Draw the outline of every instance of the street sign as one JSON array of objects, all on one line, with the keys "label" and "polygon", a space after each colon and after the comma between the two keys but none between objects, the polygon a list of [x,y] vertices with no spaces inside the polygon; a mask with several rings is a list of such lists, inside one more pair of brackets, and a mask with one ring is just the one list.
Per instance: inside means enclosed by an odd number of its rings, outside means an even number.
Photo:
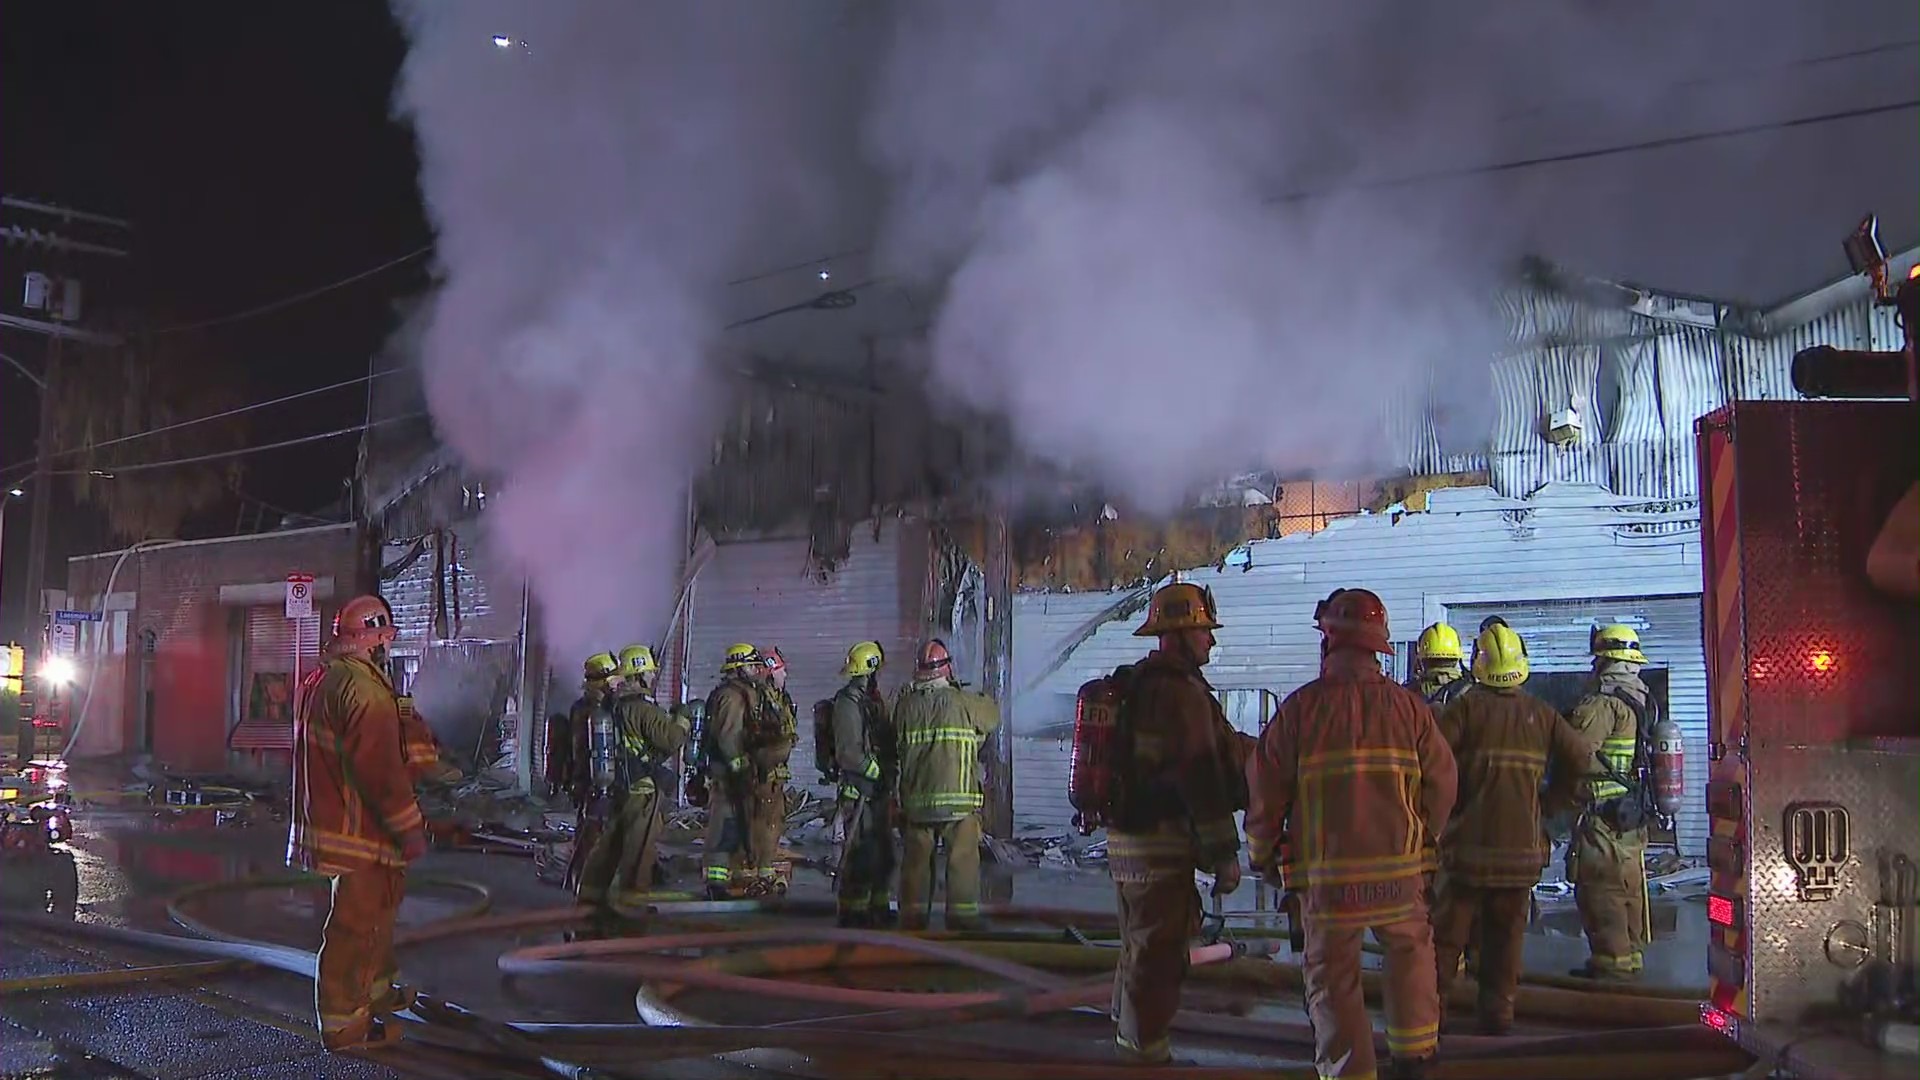
[{"label": "street sign", "polygon": [[53,620],[55,624],[75,624],[102,621],[102,616],[99,612],[67,610],[56,610],[53,614]]},{"label": "street sign", "polygon": [[49,630],[49,645],[52,656],[71,659],[76,656],[78,651],[78,622],[56,622]]},{"label": "street sign", "polygon": [[289,574],[286,580],[285,609],[285,617],[289,619],[308,619],[315,618],[317,614],[314,600],[314,576],[309,574]]}]

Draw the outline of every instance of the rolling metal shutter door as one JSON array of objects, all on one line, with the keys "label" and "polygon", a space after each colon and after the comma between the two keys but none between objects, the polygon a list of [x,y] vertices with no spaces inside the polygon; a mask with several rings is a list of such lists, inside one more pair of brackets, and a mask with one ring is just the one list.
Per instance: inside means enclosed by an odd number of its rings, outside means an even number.
[{"label": "rolling metal shutter door", "polygon": [[1570,672],[1589,671],[1588,632],[1595,623],[1624,623],[1637,629],[1652,666],[1668,670],[1668,713],[1681,728],[1685,746],[1687,794],[1676,823],[1676,838],[1681,854],[1697,858],[1705,855],[1707,824],[1704,806],[1706,778],[1706,675],[1699,595],[1504,605],[1457,605],[1449,607],[1449,620],[1465,637],[1488,615],[1499,614],[1526,638],[1530,660],[1535,671]]},{"label": "rolling metal shutter door", "polygon": [[[292,696],[296,690],[294,652],[297,641],[300,655],[299,671],[303,676],[319,662],[320,619],[288,620],[283,606],[267,605],[245,608],[245,635],[240,686],[241,713],[228,741],[232,749],[290,749]],[[270,684],[257,684],[257,675],[286,674],[285,720],[279,719],[267,698],[271,691]]]},{"label": "rolling metal shutter door", "polygon": [[848,560],[824,582],[806,574],[807,540],[756,541],[721,545],[695,582],[691,604],[687,688],[688,700],[702,700],[718,681],[720,662],[728,646],[741,642],[779,648],[789,664],[788,689],[796,704],[799,735],[790,763],[794,784],[818,790],[811,730],[812,703],[835,693],[845,683],[840,674],[850,645],[861,640],[879,640],[887,657],[879,682],[889,701],[911,675],[917,628],[902,627],[900,530],[889,524],[876,542],[870,529],[856,530]]}]

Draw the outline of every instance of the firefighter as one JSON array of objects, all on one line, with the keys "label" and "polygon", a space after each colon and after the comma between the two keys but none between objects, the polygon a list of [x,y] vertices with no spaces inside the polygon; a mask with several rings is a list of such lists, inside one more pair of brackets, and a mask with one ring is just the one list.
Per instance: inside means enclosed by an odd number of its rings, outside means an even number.
[{"label": "firefighter", "polygon": [[547,737],[548,753],[546,772],[549,797],[557,797],[561,792],[573,793],[576,744],[576,733],[591,703],[607,692],[607,679],[614,674],[617,667],[617,658],[611,652],[601,652],[587,658],[583,665],[582,694],[570,708],[566,716],[551,720]]},{"label": "firefighter", "polygon": [[979,904],[980,812],[985,804],[979,764],[980,749],[1001,723],[997,706],[990,698],[963,689],[953,676],[951,654],[943,641],[931,639],[919,650],[914,679],[898,693],[893,711],[902,829],[899,917],[901,929],[923,930],[929,921],[936,858],[944,858],[946,874],[945,916],[948,930],[976,930],[984,927]]},{"label": "firefighter", "polygon": [[1464,654],[1458,633],[1446,622],[1437,622],[1424,629],[1417,640],[1415,648],[1415,670],[1407,685],[1426,700],[1437,716],[1472,685],[1472,678],[1462,673]]},{"label": "firefighter", "polygon": [[768,735],[781,729],[779,705],[768,684],[765,660],[754,645],[742,643],[728,648],[721,669],[721,681],[708,696],[705,709],[703,756],[708,763],[711,790],[708,828],[705,843],[705,879],[708,898],[723,899],[729,895],[737,869],[749,895],[762,896],[771,889],[759,863],[763,852],[755,848],[750,835],[755,805],[765,799],[770,780],[761,763],[767,759]]},{"label": "firefighter", "polygon": [[[562,886],[577,893],[584,861],[598,840],[605,823],[590,819],[588,811],[592,795],[590,728],[592,711],[616,689],[618,661],[613,652],[599,652],[584,661],[582,694],[570,707],[562,736],[556,743],[565,747],[558,770],[549,762],[549,786],[556,784],[567,793],[576,811],[574,842]],[[556,742],[550,735],[550,746]]]},{"label": "firefighter", "polygon": [[578,899],[608,909],[620,891],[651,883],[657,842],[664,825],[662,790],[671,781],[674,759],[687,740],[690,726],[684,718],[673,716],[654,702],[652,685],[659,669],[651,648],[633,644],[620,652],[617,662],[620,682],[609,703],[614,712],[617,744],[617,791],[611,820],[588,855],[581,870]]},{"label": "firefighter", "polygon": [[[1362,938],[1369,929],[1384,950],[1386,1037],[1395,1077],[1422,1077],[1437,1050],[1439,1014],[1432,935],[1424,888],[1425,853],[1449,818],[1455,798],[1456,764],[1430,710],[1419,697],[1384,676],[1375,655],[1393,653],[1386,612],[1378,596],[1364,589],[1347,589],[1328,599],[1320,622],[1325,648],[1320,677],[1290,694],[1265,730],[1249,770],[1251,805],[1245,818],[1254,864],[1268,880],[1301,896],[1305,938],[1304,977],[1320,1077],[1375,1077],[1373,1029],[1361,990]],[[1277,860],[1283,835],[1289,840],[1289,861],[1283,872]]]},{"label": "firefighter", "polygon": [[316,1004],[321,1041],[329,1051],[398,1040],[399,1029],[384,1018],[411,1005],[412,991],[397,984],[392,941],[396,916],[404,893],[406,866],[426,853],[427,839],[408,764],[398,698],[384,669],[386,651],[395,634],[391,610],[378,595],[352,598],[336,614],[329,656],[302,684],[295,721],[289,864],[331,877],[331,903],[318,956]]},{"label": "firefighter", "polygon": [[894,861],[889,804],[895,769],[893,731],[886,704],[877,687],[877,677],[884,664],[884,651],[877,641],[861,641],[850,648],[841,674],[848,680],[832,699],[830,724],[833,758],[839,778],[836,822],[845,833],[844,845],[837,867],[836,887],[838,924],[843,927],[885,926],[890,922],[891,878]]},{"label": "firefighter", "polygon": [[1193,881],[1196,870],[1213,875],[1216,897],[1235,891],[1242,875],[1235,811],[1245,807],[1244,756],[1201,670],[1210,659],[1219,623],[1212,593],[1190,583],[1172,583],[1157,590],[1136,636],[1158,638],[1156,648],[1127,675],[1120,712],[1130,730],[1133,752],[1122,773],[1129,794],[1108,836],[1109,870],[1115,885],[1122,951],[1116,974],[1113,1006],[1118,1054],[1131,1063],[1154,1064],[1170,1061],[1170,1029],[1188,966],[1188,942],[1198,931],[1202,906]]},{"label": "firefighter", "polygon": [[1571,974],[1596,979],[1635,980],[1642,970],[1642,949],[1648,938],[1645,868],[1646,826],[1629,783],[1634,783],[1641,715],[1648,708],[1649,690],[1638,674],[1646,660],[1636,633],[1630,627],[1614,625],[1595,629],[1589,636],[1594,678],[1591,690],[1577,703],[1571,715],[1572,728],[1583,738],[1592,764],[1584,804],[1569,847],[1567,877],[1575,886],[1576,899],[1589,945],[1589,960]]},{"label": "firefighter", "polygon": [[779,874],[780,850],[786,818],[786,786],[791,779],[790,758],[798,737],[797,715],[794,700],[785,688],[790,669],[777,646],[763,651],[764,676],[761,683],[766,705],[760,714],[761,723],[749,727],[749,751],[757,778],[747,805],[746,858],[753,871],[748,890],[751,895],[785,892],[786,884]]},{"label": "firefighter", "polygon": [[1459,789],[1455,810],[1440,839],[1440,875],[1433,921],[1439,1001],[1445,1005],[1467,949],[1477,945],[1479,990],[1478,1020],[1484,1034],[1506,1035],[1511,1027],[1533,890],[1552,850],[1542,825],[1542,785],[1551,777],[1545,800],[1550,810],[1572,803],[1588,755],[1582,741],[1551,706],[1520,688],[1531,672],[1518,635],[1505,624],[1490,627],[1477,638],[1475,684],[1442,713],[1439,726],[1458,763]]}]

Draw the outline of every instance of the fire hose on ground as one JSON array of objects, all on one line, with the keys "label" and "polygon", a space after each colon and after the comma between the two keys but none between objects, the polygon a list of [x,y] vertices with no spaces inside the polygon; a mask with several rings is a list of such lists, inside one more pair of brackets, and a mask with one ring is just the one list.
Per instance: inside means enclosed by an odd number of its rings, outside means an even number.
[{"label": "fire hose on ground", "polygon": [[[880,1039],[889,1032],[1008,1016],[1037,1016],[1096,1003],[1111,993],[1111,979],[1074,983],[1030,965],[1083,970],[1111,968],[1115,951],[1039,941],[984,941],[791,927],[747,932],[585,942],[510,952],[500,959],[503,972],[524,975],[580,970],[579,965],[650,980],[636,1000],[650,1021],[680,1026],[593,1029],[551,1025],[510,1026],[474,1019],[512,1032],[552,1068],[562,1059],[604,1054],[631,1063],[644,1042],[658,1060],[757,1050],[795,1053],[820,1055],[822,1045]],[[1739,1070],[1745,1057],[1729,1044],[1689,1042],[1702,1034],[1689,1008],[1684,1020],[1662,1013],[1658,1018],[1684,1030],[1634,1033],[1632,1059],[1608,1051],[1626,1043],[1618,1033],[1546,1040],[1449,1038],[1440,1077],[1593,1076],[1619,1074],[1684,1077]],[[1015,981],[1019,990],[932,995],[901,991],[853,991],[837,1003],[877,1007],[879,1012],[751,1028],[704,1028],[665,1004],[683,986],[771,989],[831,1004],[839,988],[780,982],[762,976],[852,966],[928,962],[954,963]],[[184,913],[183,902],[215,892],[318,884],[324,880],[301,874],[197,886],[173,897],[168,911],[182,925],[212,940],[76,923],[43,916],[15,916],[10,923],[129,944],[258,964],[312,977],[315,954],[222,932]],[[490,896],[477,884],[422,875],[415,886],[465,888],[480,897],[453,916],[396,933],[395,945],[411,945],[454,936],[573,924],[592,917],[590,909],[569,907],[501,915],[483,915]],[[832,1075],[949,1076],[963,1060],[968,1077],[1031,1075],[1032,1054],[1011,1062],[974,1044],[961,1044],[932,1061],[924,1049],[890,1061],[863,1050],[856,1073],[839,1069]],[[1527,988],[1522,991],[1522,1014],[1584,1021],[1645,1022],[1626,1002],[1671,1007],[1674,1002]],[[1233,957],[1234,947],[1216,944],[1195,951],[1195,978],[1224,978],[1272,987],[1298,986],[1298,967]],[[825,909],[826,904],[688,901],[680,894],[627,898],[662,917]],[[1189,1030],[1298,1046],[1302,1033],[1287,1026],[1205,1014],[1182,1014]],[[1094,912],[1002,907],[994,915],[1063,925],[1101,920]],[[643,956],[690,943],[698,947],[751,946],[752,951],[688,960]],[[1112,1065],[1064,1059],[1048,1075],[1108,1075]],[[1242,1075],[1285,1076],[1289,1071],[1208,1069],[1165,1071],[1226,1080]],[[42,980],[45,990],[99,976],[126,982],[130,972],[92,972]],[[443,1006],[427,1010],[442,1022],[454,1015]]]}]

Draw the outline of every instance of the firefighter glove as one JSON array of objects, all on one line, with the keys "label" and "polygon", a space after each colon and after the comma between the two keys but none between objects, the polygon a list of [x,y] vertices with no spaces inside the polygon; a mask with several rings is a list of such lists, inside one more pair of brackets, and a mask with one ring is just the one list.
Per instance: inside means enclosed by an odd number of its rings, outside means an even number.
[{"label": "firefighter glove", "polygon": [[409,830],[401,839],[402,856],[407,863],[413,863],[425,855],[428,849],[428,843],[424,828]]},{"label": "firefighter glove", "polygon": [[1224,896],[1235,892],[1242,881],[1242,869],[1237,856],[1220,864],[1214,871],[1215,882],[1211,893],[1215,896]]}]

